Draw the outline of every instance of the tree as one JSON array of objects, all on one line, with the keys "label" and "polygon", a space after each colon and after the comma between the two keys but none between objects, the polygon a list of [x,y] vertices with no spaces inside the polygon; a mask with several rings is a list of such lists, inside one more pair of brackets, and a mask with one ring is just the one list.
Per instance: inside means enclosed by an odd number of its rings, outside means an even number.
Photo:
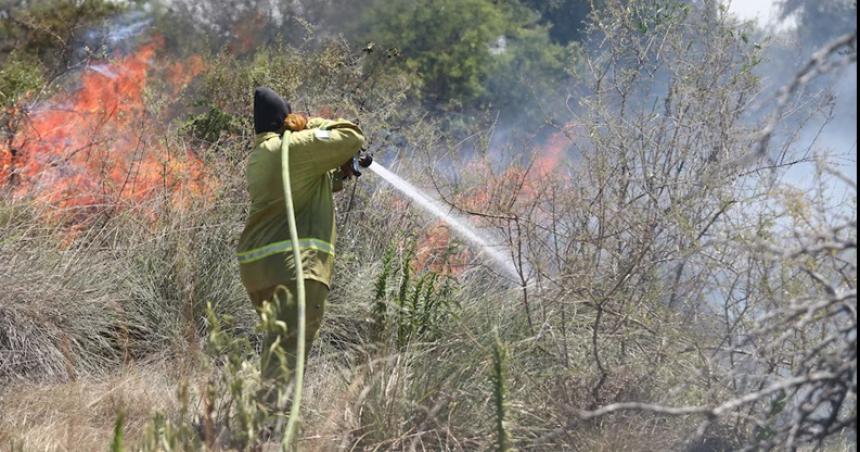
[{"label": "tree", "polygon": [[[361,29],[369,31],[363,36],[381,49],[396,49],[401,56],[394,63],[407,71],[417,73],[423,80],[423,94],[428,105],[443,107],[480,107],[492,105],[502,108],[521,103],[523,99],[515,94],[529,91],[522,89],[521,83],[525,78],[535,86],[551,84],[563,76],[564,51],[549,41],[546,27],[537,26],[537,16],[517,2],[498,2],[490,0],[398,0],[374,2],[363,15]],[[543,80],[552,81],[547,83],[532,83]]]},{"label": "tree", "polygon": [[592,10],[592,3],[599,7],[602,2],[590,0],[523,0],[524,5],[532,8],[540,14],[542,22],[549,26],[550,30],[549,35],[553,42],[564,44],[581,41],[585,36],[588,17]]}]

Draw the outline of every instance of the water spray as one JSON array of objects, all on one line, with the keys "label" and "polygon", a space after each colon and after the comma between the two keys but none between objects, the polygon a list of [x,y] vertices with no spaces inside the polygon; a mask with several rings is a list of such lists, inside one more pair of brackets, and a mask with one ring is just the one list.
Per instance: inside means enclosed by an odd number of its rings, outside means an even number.
[{"label": "water spray", "polygon": [[459,218],[441,203],[431,198],[416,187],[380,164],[373,161],[371,157],[365,154],[357,159],[358,166],[369,169],[381,177],[403,194],[409,197],[420,207],[426,211],[444,221],[449,225],[461,236],[480,250],[481,254],[488,256],[498,268],[516,280],[520,280],[520,275],[510,256],[507,256],[490,244],[489,240],[479,232],[466,223],[465,219]]}]

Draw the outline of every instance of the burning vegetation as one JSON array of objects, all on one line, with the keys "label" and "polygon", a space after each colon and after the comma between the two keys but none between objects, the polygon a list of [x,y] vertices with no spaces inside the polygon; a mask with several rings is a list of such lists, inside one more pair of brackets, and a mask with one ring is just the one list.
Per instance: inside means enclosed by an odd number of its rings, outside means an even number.
[{"label": "burning vegetation", "polygon": [[83,68],[75,81],[67,82],[72,86],[47,99],[26,108],[17,130],[0,150],[3,162],[0,177],[12,199],[33,201],[48,206],[52,215],[59,219],[83,219],[95,213],[142,206],[159,196],[168,198],[174,207],[187,206],[193,198],[208,198],[216,187],[214,178],[208,174],[201,159],[189,148],[179,148],[165,141],[163,119],[147,105],[147,93],[158,89],[170,96],[178,96],[186,85],[206,68],[200,56],[191,57],[184,64],[157,57],[164,44],[163,38],[153,37],[129,55],[119,55],[103,62],[92,62]]},{"label": "burning vegetation", "polygon": [[[273,2],[265,8],[241,1],[227,11],[219,1],[147,2],[131,14],[110,2],[15,2],[0,20],[0,349],[0,448],[51,450],[125,447],[156,451],[163,443],[190,450],[245,450],[273,445],[280,439],[265,427],[275,419],[251,402],[260,382],[254,372],[261,342],[257,317],[236,272],[236,239],[247,214],[245,164],[253,138],[250,97],[257,85],[271,86],[304,115],[346,118],[361,125],[379,167],[393,169],[429,199],[423,207],[381,171],[369,170],[337,196],[337,265],[323,325],[308,365],[300,444],[310,450],[790,450],[808,448],[838,452],[856,449],[856,173],[845,175],[840,162],[856,160],[856,146],[829,150],[818,140],[842,120],[826,85],[856,62],[856,23],[802,51],[802,61],[789,63],[783,91],[767,85],[766,44],[782,45],[795,35],[773,40],[714,1],[580,1],[478,0]],[[856,5],[792,1],[784,9],[818,26],[799,31],[796,39],[856,12]],[[815,183],[802,186],[798,172]]]}]

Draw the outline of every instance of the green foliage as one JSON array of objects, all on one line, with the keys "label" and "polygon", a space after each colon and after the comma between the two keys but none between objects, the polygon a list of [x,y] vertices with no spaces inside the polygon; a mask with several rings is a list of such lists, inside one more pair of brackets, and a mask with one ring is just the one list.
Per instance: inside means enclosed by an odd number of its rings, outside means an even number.
[{"label": "green foliage", "polygon": [[399,288],[397,296],[397,302],[402,312],[406,309],[405,305],[410,286],[412,282],[412,266],[411,264],[415,256],[415,245],[413,241],[409,246],[401,258],[399,271],[401,276]]},{"label": "green foliage", "polygon": [[15,105],[21,100],[40,88],[44,85],[44,68],[38,60],[31,55],[21,52],[14,52],[6,58],[0,71],[0,107],[7,107]]},{"label": "green foliage", "polygon": [[204,113],[193,115],[183,123],[181,127],[184,132],[195,138],[212,143],[217,142],[223,134],[233,135],[238,134],[242,124],[241,118],[227,113],[215,106],[210,105]]},{"label": "green foliage", "polygon": [[519,71],[530,71],[521,75],[530,83],[541,79],[556,80],[562,76],[563,53],[559,47],[549,41],[546,27],[536,27],[536,15],[516,2],[499,2],[488,0],[399,0],[395,1],[376,1],[363,16],[361,29],[370,30],[363,36],[366,40],[378,43],[381,48],[398,48],[402,56],[393,60],[401,69],[419,74],[423,85],[423,95],[428,105],[456,109],[468,106],[473,109],[491,105],[506,109],[522,102],[523,79],[511,84],[507,76],[499,77],[493,84],[491,80],[495,75]]},{"label": "green foliage", "polygon": [[540,14],[542,22],[550,27],[549,37],[555,42],[563,44],[580,41],[585,37],[588,17],[592,10],[592,6],[601,7],[605,0],[522,0],[523,4],[535,10]]},{"label": "green foliage", "polygon": [[303,59],[300,51],[290,48],[279,47],[264,49],[256,53],[248,60],[237,59],[228,53],[216,55],[210,69],[204,74],[196,104],[210,111],[218,111],[219,118],[225,114],[244,119],[245,128],[251,127],[252,102],[250,102],[254,87],[261,85],[269,86],[284,97],[291,101],[303,78]]},{"label": "green foliage", "polygon": [[568,76],[570,65],[575,59],[579,47],[573,44],[563,47],[551,43],[545,27],[536,25],[512,30],[507,42],[507,50],[495,56],[500,69],[489,74],[486,82],[488,90],[492,93],[490,106],[505,109],[517,109],[524,113],[524,117],[540,120],[546,111],[538,111],[538,105],[556,94]]},{"label": "green foliage", "polygon": [[55,73],[65,68],[69,61],[73,47],[74,38],[81,30],[123,10],[124,6],[119,2],[104,0],[62,0],[58,1],[40,0],[27,4],[23,4],[9,9],[8,14],[0,18],[0,62],[11,49],[16,49],[25,55],[37,57],[48,69],[50,73]]},{"label": "green foliage", "polygon": [[124,432],[125,414],[121,411],[118,415],[115,423],[113,439],[110,448],[111,452],[122,452],[125,450],[124,445]]},{"label": "green foliage", "polygon": [[633,27],[642,34],[647,34],[662,27],[669,26],[682,22],[690,11],[690,4],[676,0],[661,0],[656,2],[640,3],[635,2],[629,7],[631,10],[631,18]]},{"label": "green foliage", "polygon": [[[372,338],[374,342],[383,342],[389,333],[393,333],[396,346],[401,349],[414,339],[432,340],[443,332],[441,326],[449,318],[457,314],[459,307],[453,300],[451,279],[444,276],[444,283],[440,284],[441,275],[431,271],[423,271],[415,275],[413,269],[413,262],[415,254],[414,245],[408,248],[398,261],[395,269],[395,246],[388,246],[383,259],[383,271],[376,277],[374,298],[371,306]],[[388,290],[394,277],[399,277],[398,291],[392,295]],[[390,306],[394,306],[393,312],[389,312]]]},{"label": "green foliage", "polygon": [[344,118],[374,125],[370,132],[384,130],[394,123],[401,124],[412,119],[419,109],[406,101],[414,95],[415,77],[401,72],[392,73],[366,68],[363,53],[357,53],[344,41],[327,41],[319,48],[311,50],[286,47],[282,44],[261,48],[248,58],[237,58],[228,51],[217,54],[197,83],[194,106],[197,111],[183,121],[183,130],[193,136],[211,142],[219,140],[218,153],[238,162],[243,161],[243,154],[235,155],[236,150],[243,152],[253,133],[252,114],[252,97],[254,88],[261,85],[270,87],[290,102],[294,111],[314,115]]},{"label": "green foliage", "polygon": [[420,273],[416,279],[411,272],[411,261],[413,257],[410,253],[409,258],[401,268],[401,288],[395,303],[398,308],[396,315],[397,330],[396,343],[399,348],[404,347],[413,340],[432,340],[443,332],[440,327],[448,316],[456,315],[456,308],[450,304],[450,286],[446,285],[439,289],[437,282],[440,276],[433,272],[428,271]]},{"label": "green foliage", "polygon": [[459,99],[465,102],[471,102],[485,95],[484,81],[493,68],[493,58],[489,48],[493,42],[505,33],[506,19],[503,12],[491,2],[483,0],[427,0],[418,2],[408,1],[382,2],[370,10],[369,15],[375,25],[369,38],[386,46],[400,48],[405,56],[403,63],[406,69],[420,74],[425,84],[425,95],[437,102]]},{"label": "green foliage", "polygon": [[383,268],[375,283],[374,297],[371,309],[372,323],[372,328],[371,341],[376,342],[381,341],[387,328],[387,306],[386,302],[387,294],[388,280],[392,272],[395,253],[394,247],[388,247],[383,257],[382,264]]}]

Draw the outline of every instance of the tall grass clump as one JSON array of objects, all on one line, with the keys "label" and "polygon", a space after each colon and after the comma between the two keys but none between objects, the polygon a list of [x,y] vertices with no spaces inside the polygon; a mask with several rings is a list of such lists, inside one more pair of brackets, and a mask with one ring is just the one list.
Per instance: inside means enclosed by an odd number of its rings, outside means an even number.
[{"label": "tall grass clump", "polygon": [[[274,415],[257,405],[256,397],[260,387],[256,355],[247,336],[233,334],[235,319],[228,315],[216,315],[211,304],[207,306],[208,332],[205,343],[205,355],[200,364],[207,374],[203,388],[193,392],[187,384],[181,385],[176,395],[179,407],[176,413],[156,412],[147,423],[146,432],[140,444],[141,450],[199,450],[204,447],[246,450],[258,444],[260,431],[267,419]],[[276,329],[269,305],[264,311],[261,329]],[[285,363],[284,351],[278,348],[271,354]],[[287,388],[278,388],[281,392]]]},{"label": "tall grass clump", "polygon": [[156,198],[121,212],[111,208],[95,212],[74,223],[45,220],[52,218],[77,218],[74,211],[60,212],[34,201],[0,201],[0,253],[10,258],[0,261],[0,288],[7,295],[0,307],[0,350],[5,358],[0,362],[0,379],[25,377],[61,381],[84,375],[102,375],[123,364],[156,356],[181,358],[193,356],[205,331],[205,303],[210,300],[217,312],[237,317],[236,328],[250,335],[256,318],[236,275],[238,271],[231,242],[237,220],[231,221],[232,201],[222,197],[196,203],[183,210],[172,205],[168,198]]},{"label": "tall grass clump", "polygon": [[0,310],[0,382],[24,378],[33,378],[53,381],[72,379],[88,375],[98,375],[118,364],[122,360],[121,346],[124,332],[122,292],[110,290],[111,281],[119,283],[115,277],[116,267],[111,261],[81,250],[59,246],[67,237],[68,232],[61,227],[42,224],[38,220],[44,212],[30,205],[4,202],[0,207],[0,252],[5,258],[0,260],[0,290],[5,295]]},{"label": "tall grass clump", "polygon": [[386,251],[382,259],[382,269],[376,280],[374,287],[374,293],[371,310],[372,334],[372,342],[378,342],[384,339],[384,334],[388,327],[388,307],[386,301],[389,278],[393,270],[393,263],[395,252],[393,247],[389,247]]}]

